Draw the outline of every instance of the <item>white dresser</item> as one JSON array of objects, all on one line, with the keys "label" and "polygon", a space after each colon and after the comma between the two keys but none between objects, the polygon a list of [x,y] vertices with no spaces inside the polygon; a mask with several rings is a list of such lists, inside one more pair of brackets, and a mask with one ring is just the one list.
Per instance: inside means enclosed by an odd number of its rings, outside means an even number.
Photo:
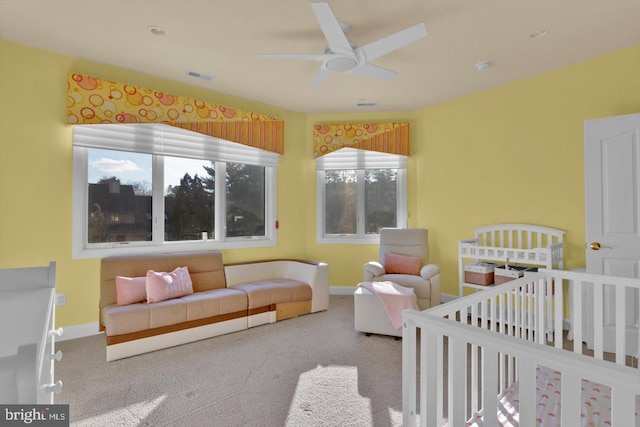
[{"label": "white dresser", "polygon": [[55,337],[62,335],[62,329],[54,330],[55,316],[55,263],[53,262],[47,267],[38,267],[0,270],[0,404],[54,404],[54,393],[60,393],[62,381],[54,382],[54,363],[62,357],[61,352],[55,353]]}]

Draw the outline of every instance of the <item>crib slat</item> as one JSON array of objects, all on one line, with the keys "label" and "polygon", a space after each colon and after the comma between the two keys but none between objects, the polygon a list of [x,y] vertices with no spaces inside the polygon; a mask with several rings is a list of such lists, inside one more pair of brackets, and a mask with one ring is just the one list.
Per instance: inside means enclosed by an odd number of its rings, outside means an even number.
[{"label": "crib slat", "polygon": [[[414,321],[410,320],[404,320],[403,323],[402,358],[402,372],[403,382],[402,386],[403,410],[403,422],[408,427],[415,427],[416,417],[416,391],[417,386],[415,373],[417,372],[416,361],[416,326]],[[429,331],[433,335],[435,336],[435,331]],[[425,369],[425,366],[421,366],[421,369]],[[424,329],[420,328],[421,332]]]},{"label": "crib slat", "polygon": [[563,348],[563,331],[564,303],[564,291],[563,280],[559,278],[552,278],[551,284],[552,298],[554,309],[554,331],[555,347],[561,349]]},{"label": "crib slat", "polygon": [[498,295],[498,301],[500,301],[497,306],[498,312],[498,320],[500,328],[500,332],[504,333],[503,334],[507,332],[507,320],[505,317],[506,314],[504,310],[505,310],[506,306],[505,299],[506,295],[504,294],[500,294],[502,295]]},{"label": "crib slat", "polygon": [[482,300],[481,303],[481,328],[484,329],[488,329],[487,326],[488,317],[487,314],[487,304],[486,300]]},{"label": "crib slat", "polygon": [[[431,380],[428,382],[431,384],[436,383],[436,409],[437,415],[436,426],[440,426],[444,425],[443,415],[444,409],[444,383],[445,379],[444,366],[444,335],[438,335],[436,342],[436,361],[437,373],[435,382]],[[426,420],[420,424],[423,427],[428,427]]]},{"label": "crib slat", "polygon": [[[517,329],[514,328],[516,322],[515,318],[517,317],[515,311],[516,309],[517,299],[514,294],[516,292],[512,291],[507,295],[508,325],[508,335],[513,336],[517,336]],[[509,355],[508,360],[508,371],[509,373],[508,382],[512,384],[515,380],[514,370],[515,368],[515,358]]]},{"label": "crib slat", "polygon": [[563,372],[561,375],[561,420],[560,425],[564,427],[580,427],[581,419],[581,402],[582,398],[581,387],[581,378],[577,375],[567,372]]},{"label": "crib slat", "polygon": [[540,279],[533,282],[534,294],[536,295],[535,302],[536,311],[535,316],[535,337],[537,342],[544,345],[546,336],[544,325],[545,313],[544,314],[545,304],[545,300],[544,279]]},{"label": "crib slat", "polygon": [[473,343],[470,348],[470,354],[471,360],[470,369],[471,381],[470,412],[474,413],[478,411],[478,391],[479,387],[478,380],[478,356],[481,350],[482,349]]},{"label": "crib slat", "polygon": [[603,285],[602,281],[598,280],[593,283],[594,290],[593,295],[593,305],[594,309],[593,312],[594,358],[603,359],[603,327],[604,323],[603,314],[603,302],[604,300]]},{"label": "crib slat", "polygon": [[[478,380],[478,356],[480,349],[477,345],[473,344],[471,346],[471,373],[470,371],[471,379],[471,412],[474,413],[478,410],[478,391],[479,387]],[[471,307],[471,323],[473,326],[477,326],[477,320],[478,322],[477,313],[478,305],[474,303]]]},{"label": "crib slat", "polygon": [[433,331],[421,328],[420,361],[420,396],[424,396],[420,401],[421,426],[438,425],[436,420],[438,413],[438,400],[436,395],[437,391],[442,388],[439,385],[434,388],[430,383],[434,383],[432,379],[437,378],[442,370],[442,358],[437,356],[443,353],[438,350],[438,342],[442,341],[441,337]]},{"label": "crib slat", "polygon": [[[496,307],[497,311],[497,327],[498,332],[504,334],[506,330],[505,312],[504,294],[497,295],[497,303]],[[502,375],[504,376],[504,371],[506,368],[504,364],[504,358],[501,358],[500,362],[501,364],[500,368],[503,373]],[[506,377],[505,380],[506,382]]]},{"label": "crib slat", "polygon": [[[635,356],[636,360],[636,366],[639,370],[640,368],[640,319],[639,317],[636,324],[637,326],[637,339],[636,344],[637,344]],[[636,316],[640,317],[640,289],[635,292],[637,297],[636,306],[637,307],[636,312]]]},{"label": "crib slat", "polygon": [[515,336],[522,339],[521,318],[521,312],[522,314],[521,305],[521,293],[518,287],[515,291],[515,311],[514,315],[515,319]]},{"label": "crib slat", "polygon": [[497,397],[499,392],[495,368],[497,364],[498,353],[495,348],[485,347],[483,353],[483,362],[482,367],[483,373],[482,408],[489,408],[484,411],[484,425],[490,426],[498,425],[497,420]]},{"label": "crib slat", "polygon": [[583,294],[582,290],[585,285],[581,280],[574,280],[572,287],[572,295],[574,303],[571,312],[572,319],[571,322],[573,329],[573,352],[582,354],[583,328],[583,316],[582,312],[583,308],[582,296]]},{"label": "crib slat", "polygon": [[632,388],[628,388],[620,385],[616,387],[612,387],[611,394],[611,426],[635,426],[635,394]]},{"label": "crib slat", "polygon": [[505,368],[504,367],[504,357],[503,353],[499,353],[498,360],[498,378],[499,390],[502,391],[506,386],[506,379],[504,373]]},{"label": "crib slat", "polygon": [[498,330],[498,325],[496,313],[497,305],[496,298],[495,296],[491,298],[490,307],[490,314],[491,330],[495,331],[496,333]]},{"label": "crib slat", "polygon": [[615,286],[615,315],[616,363],[623,365],[625,364],[626,356],[625,348],[626,348],[625,342],[626,334],[626,303],[625,305],[626,289],[624,286]]},{"label": "crib slat", "polygon": [[519,361],[519,369],[518,373],[519,377],[519,391],[520,395],[519,422],[519,426],[535,426],[536,424],[535,418],[536,412],[536,362],[529,358],[521,358]]},{"label": "crib slat", "polygon": [[527,286],[527,303],[528,321],[527,325],[529,341],[534,341],[535,337],[534,330],[534,300],[533,291],[534,287],[530,282]]},{"label": "crib slat", "polygon": [[[449,369],[448,417],[449,425],[454,426],[462,426],[466,421],[466,369],[463,368],[459,369]],[[467,360],[467,349],[466,342],[460,338],[449,337],[449,366],[456,367],[462,367],[466,366]]]}]

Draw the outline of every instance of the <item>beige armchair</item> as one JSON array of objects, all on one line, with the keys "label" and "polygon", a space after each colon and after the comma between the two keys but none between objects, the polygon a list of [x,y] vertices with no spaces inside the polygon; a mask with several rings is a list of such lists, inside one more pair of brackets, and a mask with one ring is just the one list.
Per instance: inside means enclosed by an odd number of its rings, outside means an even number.
[{"label": "beige armchair", "polygon": [[[428,230],[423,228],[382,228],[380,231],[379,262],[369,262],[364,265],[364,281],[376,282],[383,281],[391,281],[403,286],[413,288],[417,298],[417,304],[421,310],[440,304],[440,267],[428,263],[429,255]],[[403,271],[405,268],[398,268],[398,263],[409,260],[414,265],[412,274],[402,274],[393,271]],[[422,260],[417,267],[417,262],[414,257],[418,257]]]}]

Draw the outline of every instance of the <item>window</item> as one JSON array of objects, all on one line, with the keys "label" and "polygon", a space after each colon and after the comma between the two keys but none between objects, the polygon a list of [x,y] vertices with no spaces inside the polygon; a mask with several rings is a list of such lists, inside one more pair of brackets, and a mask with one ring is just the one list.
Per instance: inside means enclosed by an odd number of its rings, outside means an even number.
[{"label": "window", "polygon": [[101,244],[111,242],[127,242],[150,241],[152,236],[152,200],[151,187],[152,177],[151,170],[152,156],[147,154],[130,153],[99,149],[89,149],[87,167],[88,167],[87,238],[87,244]]},{"label": "window", "polygon": [[342,149],[318,158],[316,162],[317,176],[317,219],[318,241],[322,243],[378,243],[379,229],[383,227],[406,227],[406,157],[402,156],[348,148]]},{"label": "window", "polygon": [[249,147],[165,125],[74,125],[74,167],[73,250],[75,258],[98,257],[121,253],[154,252],[266,246],[275,244],[275,184],[278,155]]},{"label": "window", "polygon": [[234,163],[227,163],[226,168],[226,213],[227,237],[240,237],[265,236],[265,177],[264,168],[253,165]]},{"label": "window", "polygon": [[196,159],[190,159],[171,157],[164,157],[164,205],[165,241],[201,240],[206,232],[206,239],[215,238],[215,163]]}]

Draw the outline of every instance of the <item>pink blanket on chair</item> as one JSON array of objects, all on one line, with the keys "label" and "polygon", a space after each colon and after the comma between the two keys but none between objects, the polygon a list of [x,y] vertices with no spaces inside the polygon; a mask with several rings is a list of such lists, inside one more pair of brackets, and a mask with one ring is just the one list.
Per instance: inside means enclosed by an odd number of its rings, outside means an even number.
[{"label": "pink blanket on chair", "polygon": [[407,309],[419,310],[417,303],[417,298],[412,288],[405,287],[401,286],[396,283],[388,281],[383,282],[362,282],[357,286],[367,289],[377,296],[390,320],[392,325],[395,329],[399,329],[402,325],[402,310]]}]

